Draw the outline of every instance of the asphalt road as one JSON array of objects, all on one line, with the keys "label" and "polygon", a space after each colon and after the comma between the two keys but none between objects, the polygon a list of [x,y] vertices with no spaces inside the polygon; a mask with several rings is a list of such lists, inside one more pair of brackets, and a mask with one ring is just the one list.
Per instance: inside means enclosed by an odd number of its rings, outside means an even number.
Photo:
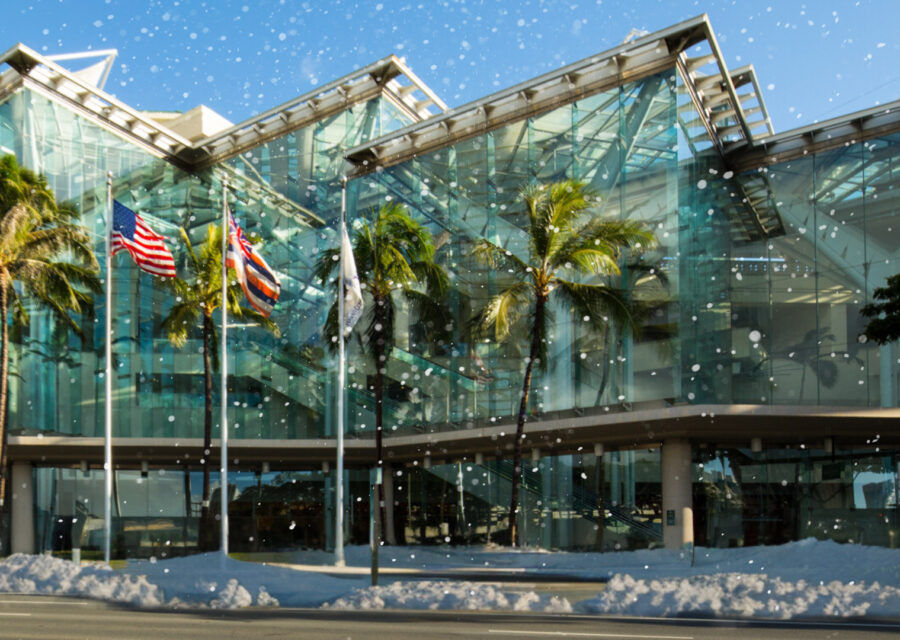
[{"label": "asphalt road", "polygon": [[848,639],[896,639],[900,634],[900,624],[799,624],[633,619],[500,613],[394,611],[361,612],[293,609],[247,609],[227,611],[140,611],[88,600],[7,594],[0,596],[0,638],[91,640],[133,640],[189,638],[219,640],[234,638],[304,638],[344,640],[379,639],[418,640],[451,638],[539,640],[543,639],[706,640],[725,638],[771,640],[786,638],[793,640]]}]

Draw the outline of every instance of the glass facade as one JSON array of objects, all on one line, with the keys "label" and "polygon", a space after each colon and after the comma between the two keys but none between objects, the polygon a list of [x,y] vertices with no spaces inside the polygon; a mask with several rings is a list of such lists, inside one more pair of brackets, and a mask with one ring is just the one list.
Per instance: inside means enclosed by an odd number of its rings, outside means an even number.
[{"label": "glass facade", "polygon": [[[326,498],[333,489],[333,475],[307,469],[294,471],[236,471],[229,474],[229,504],[230,552],[247,553],[333,547],[334,518],[333,503]],[[173,557],[198,552],[198,531],[202,490],[202,472],[182,467],[156,470],[117,470],[113,478],[112,523],[112,557]],[[36,549],[59,556],[98,560],[103,558],[104,532],[104,471],[96,469],[39,467],[34,470]],[[346,471],[345,482],[348,505],[346,522],[351,543],[362,544],[368,537],[368,472],[359,470]],[[213,474],[211,508],[218,518],[221,486],[217,474]]]},{"label": "glass facade", "polygon": [[[522,256],[528,249],[520,191],[526,185],[571,178],[585,182],[596,198],[596,215],[642,222],[654,230],[660,246],[650,254],[622,260],[622,275],[606,280],[644,305],[639,327],[609,324],[599,333],[562,306],[554,306],[547,369],[533,377],[528,424],[644,406],[743,405],[894,407],[899,393],[897,346],[878,347],[865,340],[859,309],[900,265],[896,225],[900,134],[889,134],[733,175],[704,131],[680,73],[674,68],[537,113],[514,118],[491,130],[474,132],[349,181],[348,224],[387,202],[402,202],[436,239],[437,260],[450,276],[448,342],[430,343],[416,314],[399,297],[393,348],[386,361],[385,426],[387,437],[470,430],[510,421],[517,411],[528,340],[524,326],[504,343],[471,338],[468,321],[507,280],[472,257],[472,247],[484,237]],[[181,270],[186,254],[181,229],[198,248],[222,216],[223,181],[236,218],[283,283],[273,316],[278,335],[235,318],[229,328],[229,418],[235,439],[292,441],[334,437],[335,359],[322,332],[331,299],[313,275],[319,252],[336,245],[346,151],[413,123],[386,98],[371,99],[191,174],[33,91],[21,89],[0,102],[0,148],[46,176],[58,199],[79,209],[105,268],[106,175],[111,172],[113,197],[135,210],[168,240]],[[103,430],[103,328],[107,313],[113,313],[113,412],[115,437],[177,439],[202,438],[204,410],[203,346],[198,329],[181,349],[170,344],[160,326],[173,304],[172,290],[119,255],[113,269],[114,310],[97,298],[93,314],[82,317],[83,336],[66,331],[44,310],[33,306],[30,326],[15,334],[11,351],[10,408],[12,435],[102,436]],[[777,542],[810,535],[877,544],[895,544],[897,452],[843,449],[830,453],[784,448],[757,453],[712,445],[695,448],[694,496],[697,543],[721,546]],[[528,544],[561,549],[633,549],[661,544],[662,516],[659,448],[541,456],[523,470],[521,529]],[[477,465],[464,455],[462,461],[404,462],[393,465],[395,538],[411,544],[504,542],[512,463],[499,457]],[[236,463],[231,519],[236,552],[328,547],[333,542],[333,476],[317,461],[263,474]],[[176,554],[196,548],[199,470],[175,459],[167,469],[117,471],[116,545],[127,555]],[[39,465],[35,468],[37,541],[39,550],[96,549],[102,473]],[[374,434],[373,364],[358,340],[348,341],[347,435],[364,439]],[[347,472],[353,498],[347,507],[353,543],[368,539],[367,470]],[[791,526],[778,529],[769,514],[776,504]],[[760,219],[776,221],[777,232],[753,232]],[[212,437],[220,436],[216,409]]]},{"label": "glass facade", "polygon": [[804,447],[754,453],[743,449],[696,450],[694,460],[693,496],[696,545],[722,547],[781,544],[811,537],[850,543],[894,547],[900,542],[900,524],[897,506],[899,484],[897,452],[881,452],[870,450],[838,450],[829,453]]},{"label": "glass facade", "polygon": [[[550,368],[544,376],[535,376],[532,389],[533,420],[547,413],[678,396],[675,354],[677,337],[669,329],[677,323],[679,192],[679,173],[676,74],[673,70],[568,104],[543,115],[528,118],[354,180],[350,211],[357,214],[391,201],[402,201],[439,241],[438,258],[451,277],[452,343],[436,349],[416,336],[416,318],[398,330],[387,375],[403,384],[386,405],[392,416],[386,423],[394,432],[458,429],[516,414],[527,340],[522,326],[519,339],[497,344],[472,340],[465,331],[470,319],[505,281],[502,276],[474,259],[471,252],[478,238],[486,238],[517,254],[528,250],[520,192],[525,185],[570,177],[586,182],[599,199],[598,215],[642,221],[656,230],[661,248],[644,259],[666,275],[666,287],[654,282],[639,285],[641,270],[631,274],[627,268],[609,284],[630,289],[653,308],[650,318],[638,337],[625,327],[610,326],[603,336],[588,332],[586,323],[561,306],[552,309],[556,319],[551,330]],[[357,389],[364,385],[366,371],[357,371],[350,379]]]},{"label": "glass facade", "polygon": [[[521,539],[523,544],[549,549],[610,551],[653,547],[662,545],[661,487],[659,449],[608,452],[601,457],[591,454],[549,456],[525,463],[520,489]],[[427,467],[416,465],[395,472],[394,491],[397,542],[403,544],[509,544],[508,521],[512,466],[509,460],[497,460],[480,464],[464,461]]]},{"label": "glass facade", "polygon": [[732,402],[886,407],[897,406],[897,378],[896,345],[880,347],[864,340],[865,319],[858,312],[870,299],[873,289],[885,285],[886,278],[900,270],[894,202],[900,181],[895,159],[900,137],[892,134],[774,165],[741,177],[746,180],[765,179],[771,187],[770,206],[776,207],[786,227],[784,236],[733,248],[729,277],[731,300]]}]

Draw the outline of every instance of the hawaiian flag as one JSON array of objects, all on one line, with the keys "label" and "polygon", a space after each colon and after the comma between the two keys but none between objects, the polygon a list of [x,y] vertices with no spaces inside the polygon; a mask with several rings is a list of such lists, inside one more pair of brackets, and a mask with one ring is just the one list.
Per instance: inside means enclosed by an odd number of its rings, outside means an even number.
[{"label": "hawaiian flag", "polygon": [[128,252],[139,267],[146,272],[162,277],[176,277],[175,263],[171,253],[164,243],[164,237],[155,232],[134,212],[117,201],[113,201],[113,227],[111,233],[111,255],[115,255],[123,250]]},{"label": "hawaiian flag", "polygon": [[279,279],[246,238],[230,212],[228,213],[229,227],[228,247],[226,255],[226,265],[234,269],[240,284],[250,305],[264,316],[269,317],[280,294],[281,284]]}]

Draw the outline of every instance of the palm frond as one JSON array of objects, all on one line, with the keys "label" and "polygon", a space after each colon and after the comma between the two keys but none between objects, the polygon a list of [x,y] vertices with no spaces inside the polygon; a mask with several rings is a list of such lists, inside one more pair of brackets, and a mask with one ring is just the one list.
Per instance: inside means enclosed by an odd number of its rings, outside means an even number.
[{"label": "palm frond", "polygon": [[16,294],[14,289],[10,287],[9,292],[10,304],[13,314],[13,320],[14,324],[20,327],[27,327],[30,321],[30,316],[24,304],[23,304],[20,296]]},{"label": "palm frond", "polygon": [[235,316],[244,320],[254,323],[269,332],[276,337],[281,337],[281,333],[279,327],[269,318],[249,307],[239,306],[238,311]]},{"label": "palm frond", "polygon": [[[374,355],[376,340],[387,355],[393,346],[396,309],[394,296],[402,293],[422,314],[435,316],[449,287],[449,280],[440,265],[434,261],[435,249],[430,232],[410,215],[404,204],[393,201],[364,214],[349,232],[356,267],[365,301],[365,313],[368,319],[364,346]],[[338,279],[335,275],[339,267],[341,238],[337,238],[338,244],[319,253],[314,271],[315,278],[338,298]],[[337,306],[336,301],[329,309],[324,328],[324,337],[330,350],[336,348],[338,331]]]},{"label": "palm frond", "polygon": [[620,275],[620,269],[615,256],[611,256],[606,252],[591,247],[581,249],[577,249],[564,256],[567,260],[558,266],[565,268],[573,268],[586,274],[597,275]]},{"label": "palm frond", "polygon": [[340,259],[340,246],[328,248],[320,252],[313,273],[313,277],[325,287],[327,286],[332,274],[336,272],[339,267]]},{"label": "palm frond", "polygon": [[193,300],[184,300],[173,305],[161,323],[161,327],[165,333],[167,338],[174,347],[179,348],[183,347],[192,333],[199,327],[202,314],[200,309]]},{"label": "palm frond", "polygon": [[600,284],[583,284],[557,278],[553,281],[556,286],[554,290],[564,308],[573,309],[583,321],[588,323],[595,330],[602,330],[609,324],[613,323],[619,326],[629,326],[636,328],[634,309],[625,292],[619,289]]},{"label": "palm frond", "polygon": [[504,340],[509,336],[511,327],[517,323],[524,315],[527,308],[533,304],[535,298],[533,288],[529,283],[520,281],[491,297],[481,311],[472,319],[471,324],[476,335],[482,335],[493,328],[494,338],[498,341]]},{"label": "palm frond", "polygon": [[[550,261],[556,269],[569,263],[580,264],[575,254],[581,251],[592,250],[594,255],[605,254],[609,259],[604,261],[607,265],[609,261],[618,262],[626,251],[647,252],[657,245],[655,235],[640,222],[594,218],[582,225],[554,254]],[[617,273],[617,271],[605,273]]]},{"label": "palm frond", "polygon": [[195,274],[201,273],[200,264],[189,236],[185,228],[179,228],[181,238],[185,248],[185,253],[189,260],[190,267]]},{"label": "palm frond", "polygon": [[410,289],[403,292],[407,300],[417,325],[423,327],[425,336],[429,344],[446,344],[451,339],[452,317],[442,298]]},{"label": "palm frond", "polygon": [[27,240],[28,231],[33,228],[36,216],[33,208],[19,202],[12,205],[9,209],[2,213],[0,220],[0,248],[5,253],[10,253],[10,247],[16,247]]},{"label": "palm frond", "polygon": [[411,267],[408,257],[404,255],[398,247],[392,245],[383,247],[379,251],[380,257],[379,262],[381,267],[380,272],[381,278],[386,282],[392,282],[399,286],[407,286],[417,282],[417,278]]},{"label": "palm frond", "polygon": [[428,296],[435,300],[442,300],[446,295],[450,287],[450,282],[446,272],[441,266],[432,261],[417,261],[411,265],[411,269],[416,276],[418,282],[425,283],[425,291]]},{"label": "palm frond", "polygon": [[494,270],[509,272],[520,277],[534,269],[510,251],[501,247],[486,239],[479,239],[475,244],[470,254],[478,261]]},{"label": "palm frond", "polygon": [[549,245],[544,256],[550,257],[573,236],[577,234],[578,221],[590,206],[586,185],[581,182],[569,179],[554,183],[549,186],[547,202],[548,210],[547,217]]},{"label": "palm frond", "polygon": [[[175,297],[175,303],[160,324],[170,341],[177,348],[183,347],[192,334],[196,335],[198,330],[210,332],[214,344],[216,331],[213,319],[215,312],[222,308],[222,225],[208,224],[203,244],[196,250],[186,232],[182,227],[181,234],[193,279],[172,278],[165,281]],[[232,271],[227,276],[226,303],[229,314],[235,317],[247,319],[279,337],[280,332],[276,324],[252,309],[242,306],[243,292]],[[214,368],[218,367],[216,349],[211,352]]]},{"label": "palm frond", "polygon": [[540,261],[546,254],[549,247],[549,222],[546,203],[548,195],[545,185],[526,185],[520,192],[520,199],[524,204],[529,225],[528,235],[533,255]]},{"label": "palm frond", "polygon": [[339,346],[338,341],[338,306],[336,301],[329,308],[326,318],[325,324],[323,328],[323,337],[329,351],[333,353],[337,352]]}]

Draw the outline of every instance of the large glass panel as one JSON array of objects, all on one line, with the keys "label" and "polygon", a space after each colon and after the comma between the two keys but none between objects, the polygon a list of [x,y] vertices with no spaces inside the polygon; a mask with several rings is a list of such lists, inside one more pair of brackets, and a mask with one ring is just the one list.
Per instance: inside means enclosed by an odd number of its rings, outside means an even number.
[{"label": "large glass panel", "polygon": [[[662,544],[659,449],[608,452],[599,458],[592,454],[549,456],[526,463],[520,488],[519,526],[524,544],[549,549],[606,551],[651,548]],[[512,462],[499,459],[481,464],[465,461],[427,466],[410,466],[397,471],[394,489],[397,542],[408,544],[509,544],[508,523]]]},{"label": "large glass panel", "polygon": [[757,453],[744,449],[696,449],[693,498],[695,543],[701,546],[726,547],[781,544],[810,537],[855,543],[895,547],[900,533],[896,495],[898,489],[897,452],[880,450],[837,450],[830,453],[801,446],[793,449],[772,449]]},{"label": "large glass panel", "polygon": [[[303,549],[331,549],[334,544],[334,503],[329,498],[334,489],[335,473],[309,470],[252,471],[245,467],[229,473],[229,549],[233,553],[287,552]],[[182,467],[141,471],[118,470],[113,476],[112,527],[112,558],[171,557],[197,552],[201,505],[202,472]],[[35,550],[67,558],[98,559],[103,557],[104,535],[104,473],[101,469],[35,468]],[[369,484],[367,471],[354,470],[345,472],[347,544],[364,544],[368,538],[369,512]],[[220,503],[218,474],[212,474],[212,511],[217,515]],[[212,537],[218,539],[218,515]]]},{"label": "large glass panel", "polygon": [[[844,146],[775,165],[760,171],[771,190],[770,200],[783,220],[785,234],[742,248],[742,283],[734,285],[733,300],[740,303],[735,338],[738,362],[733,365],[740,381],[735,401],[787,404],[829,404],[845,406],[892,406],[896,404],[897,364],[893,346],[868,345],[864,337],[865,321],[858,309],[871,299],[872,290],[898,269],[895,232],[888,213],[898,175],[887,158],[896,148],[896,139],[888,137]],[[760,273],[748,284],[748,268],[753,273],[766,269],[764,297]],[[743,335],[757,328],[762,342],[747,341]],[[747,342],[760,345],[747,351]],[[754,268],[746,260],[760,260]]]}]

